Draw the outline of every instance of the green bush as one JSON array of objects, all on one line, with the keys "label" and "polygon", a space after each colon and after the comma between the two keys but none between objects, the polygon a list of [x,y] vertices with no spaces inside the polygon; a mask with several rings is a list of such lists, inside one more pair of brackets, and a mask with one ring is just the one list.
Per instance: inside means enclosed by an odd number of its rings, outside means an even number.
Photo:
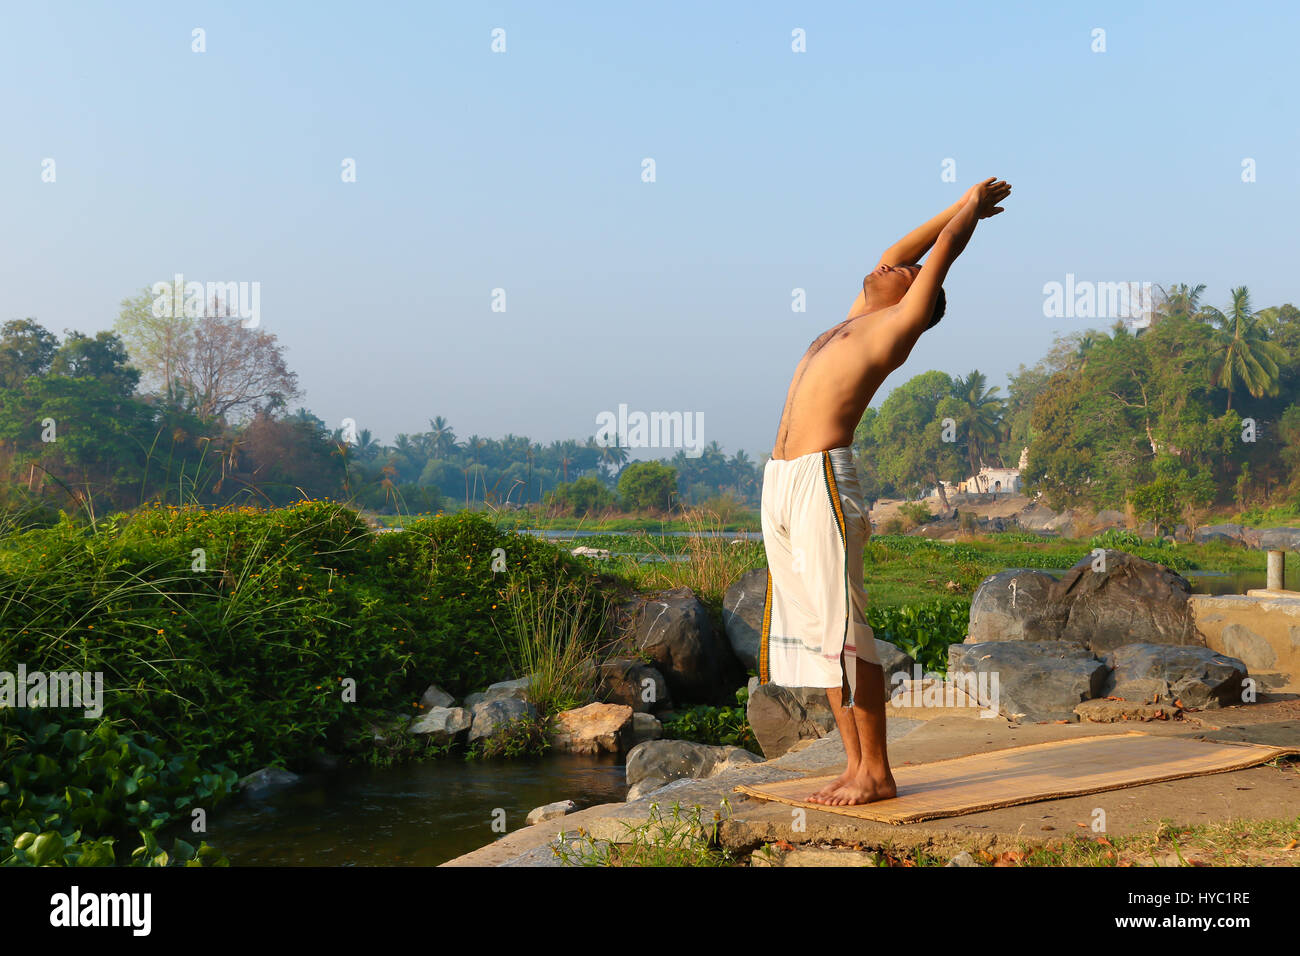
[{"label": "green bush", "polygon": [[896,645],[916,661],[926,673],[946,674],[948,646],[965,640],[969,623],[970,601],[939,600],[897,607],[873,607],[868,609],[867,620],[876,638]]},{"label": "green bush", "polygon": [[189,818],[196,808],[209,812],[229,794],[236,780],[234,772],[219,766],[201,768],[192,756],[163,757],[158,740],[142,732],[119,733],[111,724],[78,718],[59,722],[47,708],[7,708],[0,711],[0,865],[164,865],[171,862],[199,865],[225,863],[219,853],[203,842],[198,848],[180,839],[175,840],[170,854],[158,849],[157,836],[162,828]]}]

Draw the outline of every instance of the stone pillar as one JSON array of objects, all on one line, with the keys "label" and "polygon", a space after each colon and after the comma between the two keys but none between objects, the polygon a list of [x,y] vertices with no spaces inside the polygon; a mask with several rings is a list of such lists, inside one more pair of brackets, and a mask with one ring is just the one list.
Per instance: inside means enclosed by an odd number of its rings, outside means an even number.
[{"label": "stone pillar", "polygon": [[1284,572],[1284,552],[1280,550],[1270,550],[1267,554],[1267,589],[1272,590],[1283,590],[1285,581]]}]

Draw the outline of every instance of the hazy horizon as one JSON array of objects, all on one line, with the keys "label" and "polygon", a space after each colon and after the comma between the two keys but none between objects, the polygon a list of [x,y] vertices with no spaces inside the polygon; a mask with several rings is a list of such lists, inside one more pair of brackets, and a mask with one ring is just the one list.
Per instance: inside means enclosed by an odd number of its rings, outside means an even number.
[{"label": "hazy horizon", "polygon": [[[137,3],[124,13],[85,4],[13,8],[0,43],[9,147],[0,158],[12,228],[3,241],[4,321],[31,316],[55,333],[110,329],[122,299],[171,277],[260,283],[261,326],[277,335],[305,393],[298,402],[335,427],[348,417],[386,444],[444,415],[460,436],[522,434],[542,443],[597,434],[600,413],[629,409],[702,415],[702,439],[761,460],[770,450],[790,373],[808,341],[843,317],[883,248],[990,174],[1014,183],[1006,214],[982,225],[947,280],[948,313],[875,397],[931,367],[959,375],[978,368],[1004,393],[1008,374],[1043,357],[1055,335],[1110,326],[1111,320],[1043,317],[1045,282],[1205,283],[1204,302],[1224,307],[1230,286],[1248,285],[1256,309],[1299,299],[1287,281],[1300,180],[1300,129],[1277,121],[1294,82],[1290,45],[1300,16],[1282,3],[1233,10],[1181,4],[987,12],[953,3],[891,9],[885,18],[848,4],[760,3],[735,11],[672,4],[614,11],[583,3],[558,13],[506,2],[485,11],[400,5],[383,19],[338,3],[291,11],[237,5]],[[792,290],[806,290],[807,312],[791,312]],[[793,30],[805,30],[806,53],[791,50]],[[655,182],[641,181],[645,158],[655,160]],[[506,312],[492,311],[495,289],[505,289]],[[505,53],[491,50],[496,29],[505,29]],[[1095,28],[1105,31],[1106,52],[1093,52]],[[345,161],[355,160],[356,182],[340,176]],[[658,450],[630,449],[632,459],[662,456]]]}]

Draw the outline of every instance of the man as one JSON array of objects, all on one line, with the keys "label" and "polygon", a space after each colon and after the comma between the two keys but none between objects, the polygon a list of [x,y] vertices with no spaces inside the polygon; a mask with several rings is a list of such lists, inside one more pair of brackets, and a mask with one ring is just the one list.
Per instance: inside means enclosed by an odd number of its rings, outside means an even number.
[{"label": "man", "polygon": [[[884,676],[865,615],[862,545],[870,533],[869,517],[862,501],[851,446],[856,426],[881,382],[905,361],[923,331],[936,325],[946,309],[942,283],[951,264],[964,249],[978,221],[1003,212],[999,205],[1012,191],[1007,183],[991,178],[971,187],[962,199],[891,246],[865,280],[847,319],[815,339],[799,362],[790,385],[771,459],[765,465],[762,499],[762,528],[769,570],[760,649],[760,683],[825,688],[846,752],[847,766],[838,779],[806,800],[829,805],[852,805],[890,798],[897,795],[886,752]],[[924,268],[916,263],[930,250]]]}]

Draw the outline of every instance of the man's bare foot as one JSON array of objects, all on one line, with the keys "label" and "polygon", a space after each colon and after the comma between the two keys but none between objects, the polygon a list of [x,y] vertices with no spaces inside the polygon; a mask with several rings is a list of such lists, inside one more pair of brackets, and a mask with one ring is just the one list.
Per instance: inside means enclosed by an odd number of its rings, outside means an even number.
[{"label": "man's bare foot", "polygon": [[842,806],[857,805],[889,799],[897,795],[895,782],[890,774],[881,779],[865,775],[858,775],[835,790],[821,802],[831,806]]},{"label": "man's bare foot", "polygon": [[820,803],[827,803],[830,795],[853,780],[857,772],[857,767],[847,765],[845,771],[837,778],[819,790],[805,798],[805,802]]}]

